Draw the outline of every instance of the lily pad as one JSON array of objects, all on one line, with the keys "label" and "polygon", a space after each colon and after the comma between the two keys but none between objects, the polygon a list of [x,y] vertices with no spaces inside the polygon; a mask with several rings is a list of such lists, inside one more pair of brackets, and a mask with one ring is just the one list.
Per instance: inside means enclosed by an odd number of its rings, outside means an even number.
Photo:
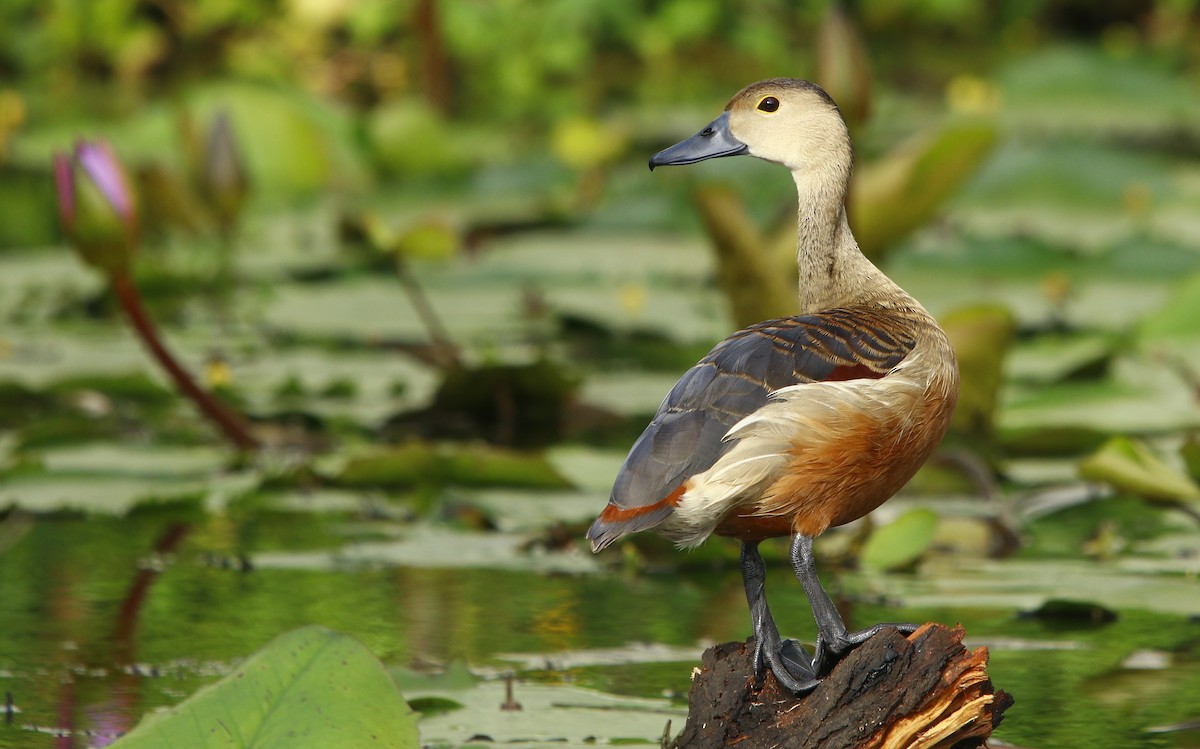
[{"label": "lily pad", "polygon": [[[434,692],[430,695],[447,697],[463,704],[465,709],[428,717],[421,722],[422,737],[427,745],[449,744],[456,747],[478,735],[489,736],[488,744],[518,743],[529,746],[583,747],[596,742],[598,737],[606,737],[609,744],[636,742],[656,746],[669,719],[676,726],[682,725],[686,710],[674,707],[668,700],[615,696],[573,686],[553,686],[518,682],[513,685],[513,700],[523,708],[519,710],[500,710],[499,706],[508,702],[505,683],[491,680],[469,690],[440,693]],[[686,674],[690,666],[680,663],[679,673]]]},{"label": "lily pad", "polygon": [[1001,73],[1000,82],[1005,102],[1006,119],[1018,129],[1035,132],[1064,132],[1077,138],[1080,132],[1101,133],[1161,134],[1176,128],[1184,132],[1194,132],[1199,109],[1191,90],[1184,81],[1172,75],[1169,69],[1148,55],[1125,58],[1085,46],[1060,46],[1048,48],[1035,54],[1021,56]]},{"label": "lily pad", "polygon": [[935,537],[939,519],[937,513],[927,509],[914,509],[901,516],[891,523],[874,531],[863,548],[860,561],[865,569],[886,570],[903,568],[917,560],[927,549]]},{"label": "lily pad", "polygon": [[452,569],[460,570],[474,568],[516,570],[576,575],[594,573],[600,568],[593,556],[580,553],[546,553],[539,550],[529,551],[527,535],[502,532],[465,532],[427,526],[415,526],[400,538],[393,540],[352,543],[335,550],[263,552],[250,557],[254,569],[329,571],[359,570],[369,568]]},{"label": "lily pad", "polygon": [[1140,326],[1141,337],[1151,341],[1156,341],[1166,338],[1182,337],[1193,341],[1200,333],[1200,274],[1192,276],[1182,283],[1161,310],[1146,317]]},{"label": "lily pad", "polygon": [[318,627],[306,627],[280,636],[258,652],[233,673],[162,714],[151,716],[113,746],[122,749],[173,747],[199,749],[210,747],[257,749],[316,747],[326,748],[371,746],[415,749],[419,744],[415,716],[381,665],[365,647],[352,638]]},{"label": "lily pad", "polygon": [[531,488],[568,488],[568,483],[540,454],[516,452],[479,444],[462,446],[449,443],[438,445],[415,441],[395,448],[379,450],[352,458],[330,477],[339,485],[350,487],[403,487],[433,484],[453,484],[467,486],[515,486]]}]

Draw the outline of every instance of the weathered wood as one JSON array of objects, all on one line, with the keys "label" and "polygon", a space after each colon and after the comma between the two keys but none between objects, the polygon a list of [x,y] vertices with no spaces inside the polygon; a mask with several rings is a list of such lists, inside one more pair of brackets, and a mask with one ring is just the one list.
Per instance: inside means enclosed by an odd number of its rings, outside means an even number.
[{"label": "weathered wood", "polygon": [[779,686],[770,670],[759,687],[752,673],[752,641],[717,645],[704,652],[701,671],[695,675],[689,697],[689,716],[684,729],[671,745],[680,749],[713,749],[736,746],[740,749],[846,749],[965,749],[982,746],[1014,699],[1002,691],[995,691],[986,672],[988,653],[984,646],[969,652],[961,643],[964,630],[928,623],[907,638],[894,629],[885,630],[846,656],[812,693],[798,698]]}]

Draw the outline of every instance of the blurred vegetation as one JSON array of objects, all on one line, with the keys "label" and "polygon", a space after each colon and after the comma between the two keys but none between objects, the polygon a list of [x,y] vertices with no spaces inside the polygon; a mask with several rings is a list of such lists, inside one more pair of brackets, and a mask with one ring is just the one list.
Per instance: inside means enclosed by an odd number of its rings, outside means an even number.
[{"label": "blurred vegetation", "polygon": [[[647,174],[646,156],[702,127],[742,84],[773,75],[812,77],[834,93],[853,128],[858,162],[849,211],[865,250],[943,322],[958,352],[964,387],[950,438],[902,496],[863,522],[825,535],[817,548],[838,603],[862,624],[920,616],[959,622],[994,640],[994,678],[1019,699],[1001,737],[1024,746],[1169,746],[1195,714],[1200,456],[1200,3],[1195,0],[880,0],[800,4],[783,0],[539,0],[10,0],[0,5],[0,565],[1,616],[0,670],[34,725],[71,716],[87,729],[107,704],[128,722],[181,693],[127,681],[138,657],[185,671],[188,691],[220,675],[178,660],[240,657],[287,629],[314,622],[356,634],[384,659],[422,669],[460,657],[495,667],[500,653],[534,652],[525,680],[573,680],[630,696],[682,695],[689,669],[660,656],[616,667],[591,651],[639,640],[678,647],[747,634],[735,546],[715,540],[686,555],[647,533],[593,559],[581,539],[627,449],[676,377],[734,327],[794,310],[794,189],[782,173],[746,159]],[[130,273],[149,313],[196,382],[246,417],[262,454],[236,456],[162,380],[118,321],[122,299],[69,255],[55,202],[52,158],[81,139],[109,141],[138,192],[141,247]],[[802,595],[788,595],[782,548],[765,547],[779,619],[810,626]],[[1117,706],[1122,726],[1081,725],[1075,717]],[[496,705],[494,692],[456,694],[454,704]],[[35,732],[11,730],[19,747],[47,746]],[[91,686],[47,687],[108,668]],[[1148,651],[1167,659],[1164,667],[1137,666]],[[584,666],[547,666],[578,651]]]},{"label": "blurred vegetation", "polygon": [[[999,100],[989,78],[997,62],[1026,54],[1055,39],[1097,39],[1115,60],[1136,56],[1156,68],[1189,69],[1198,56],[1192,2],[1041,0],[985,4],[912,1],[847,3],[848,14],[830,16],[829,6],[770,0],[745,7],[722,0],[676,0],[615,4],[590,0],[549,0],[545,2],[449,3],[432,0],[198,0],[108,0],[101,2],[11,0],[0,13],[0,140],[0,159],[21,174],[40,171],[49,145],[60,147],[83,126],[109,132],[124,153],[148,160],[172,160],[174,117],[159,109],[228,107],[248,144],[261,198],[283,203],[320,187],[358,185],[369,175],[399,179],[464,177],[478,167],[544,155],[547,136],[559,156],[572,166],[602,158],[603,150],[625,151],[631,134],[640,142],[667,138],[698,109],[720,101],[747,81],[782,73],[826,79],[856,123],[881,106],[868,100],[868,79],[876,92],[900,85],[909,95],[948,100],[953,109],[987,112]],[[0,230],[0,245],[44,243],[53,225],[37,214]],[[859,142],[865,156],[893,140],[906,125],[896,119]]]}]

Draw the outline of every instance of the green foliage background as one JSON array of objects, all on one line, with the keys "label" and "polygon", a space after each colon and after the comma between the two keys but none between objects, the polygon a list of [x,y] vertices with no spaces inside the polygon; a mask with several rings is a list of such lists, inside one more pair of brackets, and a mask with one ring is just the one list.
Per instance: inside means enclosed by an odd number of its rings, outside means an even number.
[{"label": "green foliage background", "polygon": [[[0,692],[13,691],[26,725],[0,727],[0,744],[50,747],[49,727],[118,732],[234,670],[236,662],[280,634],[314,622],[357,637],[391,668],[405,692],[445,712],[422,719],[423,736],[458,746],[475,732],[586,744],[576,700],[625,700],[585,729],[601,739],[657,740],[664,711],[679,710],[699,643],[745,637],[748,626],[734,546],[717,541],[684,555],[645,535],[595,559],[581,541],[628,447],[679,373],[756,309],[792,298],[793,191],[784,174],[746,159],[647,175],[646,156],[704,125],[742,84],[771,75],[816,77],[829,3],[774,0],[8,0],[0,4],[0,572]],[[1197,698],[1200,377],[1200,5],[1195,0],[862,0],[843,4],[867,51],[870,114],[854,122],[862,212],[874,210],[879,262],[951,330],[969,382],[952,437],[930,469],[865,523],[826,534],[818,545],[823,576],[857,623],[904,619],[958,621],[992,646],[993,677],[1019,699],[999,737],[1020,746],[1188,747]],[[272,442],[265,458],[236,457],[147,362],[101,280],[71,259],[57,221],[49,159],[80,137],[110,139],[140,184],[144,240],[135,275],[149,308],[184,361]],[[230,113],[252,187],[237,233],[221,237],[192,184],[198,138],[216,112]],[[704,234],[703,196],[715,197],[780,293],[746,285],[742,313]],[[772,604],[788,635],[812,636],[809,611],[775,547],[770,549]],[[468,368],[448,375],[405,288],[421,287]],[[496,718],[506,670],[516,670],[527,723]],[[482,680],[422,676],[466,661]]]}]

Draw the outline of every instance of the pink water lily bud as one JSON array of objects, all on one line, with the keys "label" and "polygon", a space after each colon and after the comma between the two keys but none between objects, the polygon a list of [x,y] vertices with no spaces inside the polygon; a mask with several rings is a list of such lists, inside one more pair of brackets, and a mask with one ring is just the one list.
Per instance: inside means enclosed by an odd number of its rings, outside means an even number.
[{"label": "pink water lily bud", "polygon": [[66,234],[84,261],[107,274],[122,272],[128,268],[137,244],[138,223],[135,199],[130,183],[112,149],[105,143],[80,141],[71,155],[55,154],[54,168],[60,216]]}]

